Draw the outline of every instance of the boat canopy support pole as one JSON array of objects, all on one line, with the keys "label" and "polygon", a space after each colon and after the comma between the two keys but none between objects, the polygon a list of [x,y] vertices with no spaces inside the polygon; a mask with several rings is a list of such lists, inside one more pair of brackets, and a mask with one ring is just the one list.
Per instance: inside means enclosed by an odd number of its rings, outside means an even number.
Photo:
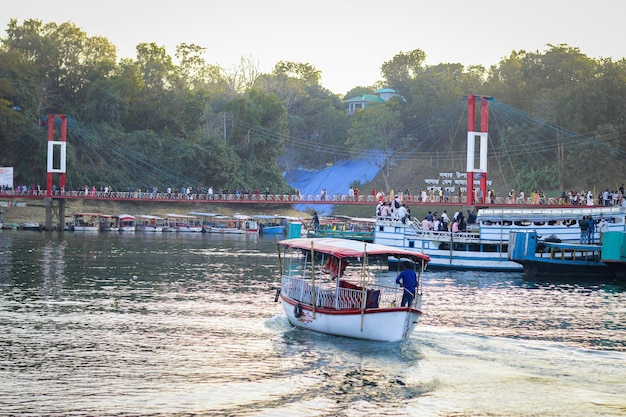
[{"label": "boat canopy support pole", "polygon": [[314,247],[314,243],[315,242],[311,241],[311,271],[312,275],[311,284],[311,293],[312,313],[314,319],[316,315],[316,299],[315,276],[315,261],[314,263],[315,256]]},{"label": "boat canopy support pole", "polygon": [[361,305],[361,312],[360,331],[363,332],[364,326],[364,313],[367,301],[366,298],[367,293],[366,286],[366,281],[365,276],[366,278],[367,262],[367,243],[364,243],[363,257],[362,261],[361,274],[361,284],[362,288]]}]

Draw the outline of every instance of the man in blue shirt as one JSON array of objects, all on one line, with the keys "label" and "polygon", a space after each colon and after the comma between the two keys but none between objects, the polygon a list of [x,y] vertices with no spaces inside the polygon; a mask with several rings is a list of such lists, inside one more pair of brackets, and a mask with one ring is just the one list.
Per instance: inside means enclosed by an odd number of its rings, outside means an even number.
[{"label": "man in blue shirt", "polygon": [[401,307],[407,306],[410,307],[414,298],[416,293],[417,281],[417,276],[415,272],[411,267],[410,262],[404,260],[403,264],[404,270],[397,276],[396,283],[402,286],[404,289],[403,295],[401,303]]}]

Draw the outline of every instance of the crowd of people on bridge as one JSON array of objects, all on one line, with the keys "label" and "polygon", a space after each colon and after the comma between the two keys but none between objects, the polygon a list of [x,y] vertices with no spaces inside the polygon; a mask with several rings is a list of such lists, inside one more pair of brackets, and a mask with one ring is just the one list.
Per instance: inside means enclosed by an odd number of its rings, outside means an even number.
[{"label": "crowd of people on bridge", "polygon": [[594,200],[594,196],[591,190],[579,192],[575,190],[571,190],[568,192],[564,191],[561,198],[564,204],[594,206],[594,205],[607,207],[614,206],[621,206],[626,207],[626,198],[624,198],[624,186],[622,183],[618,190],[609,191],[609,187],[597,195],[597,200]]},{"label": "crowd of people on bridge", "polygon": [[[370,194],[362,194],[357,187],[350,186],[344,194],[329,195],[326,188],[322,188],[318,195],[302,195],[298,189],[287,195],[273,195],[267,186],[263,189],[246,189],[240,188],[233,190],[222,188],[215,190],[212,186],[195,188],[190,186],[168,187],[164,190],[157,187],[137,188],[132,187],[122,190],[109,186],[83,186],[76,190],[68,188],[60,188],[52,184],[52,196],[91,197],[97,198],[176,199],[226,200],[259,200],[350,202],[378,202],[377,213],[383,209],[386,215],[396,214],[390,205],[398,203],[408,211],[406,204],[422,203],[466,204],[469,200],[460,187],[453,196],[448,188],[436,190],[432,187],[428,189],[420,189],[416,195],[407,187],[398,191],[391,189],[387,193],[373,188]],[[562,192],[561,197],[547,198],[544,192],[534,190],[527,196],[523,190],[516,193],[513,189],[504,197],[497,197],[494,189],[488,190],[485,196],[480,188],[472,189],[474,204],[554,204],[578,206],[626,206],[623,183],[618,190],[610,191],[608,187],[595,198],[591,190],[583,191],[571,190]],[[3,185],[0,190],[0,195],[37,196],[46,196],[46,190],[39,185],[32,184],[15,186]]]}]

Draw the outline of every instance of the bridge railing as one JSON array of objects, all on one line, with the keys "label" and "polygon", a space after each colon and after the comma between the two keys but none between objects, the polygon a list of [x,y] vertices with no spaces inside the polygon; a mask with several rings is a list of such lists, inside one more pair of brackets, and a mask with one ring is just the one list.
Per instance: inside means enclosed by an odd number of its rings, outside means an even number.
[{"label": "bridge railing", "polygon": [[[326,202],[330,204],[340,202],[377,203],[378,199],[371,194],[354,196],[339,194],[330,195],[314,194],[307,195],[301,194],[233,193],[193,193],[134,191],[112,191],[74,190],[70,191],[56,189],[51,193],[52,197],[63,198],[83,198],[96,199],[131,200],[135,199],[142,200],[150,199],[161,200],[183,200],[233,202],[287,202],[296,204],[311,202],[322,203]],[[436,196],[423,199],[418,196],[403,196],[403,200],[406,204],[425,203],[466,204],[466,197],[453,196],[445,197]],[[0,190],[0,197],[10,197],[43,198],[47,196],[47,190],[35,189],[24,190]],[[507,197],[498,197],[493,201],[487,201],[486,204],[505,205],[503,204],[524,205],[537,204],[529,197],[522,200],[518,198],[511,202]],[[569,201],[558,198],[543,198],[538,204],[553,205],[571,205]],[[475,202],[479,205],[484,202]]]}]

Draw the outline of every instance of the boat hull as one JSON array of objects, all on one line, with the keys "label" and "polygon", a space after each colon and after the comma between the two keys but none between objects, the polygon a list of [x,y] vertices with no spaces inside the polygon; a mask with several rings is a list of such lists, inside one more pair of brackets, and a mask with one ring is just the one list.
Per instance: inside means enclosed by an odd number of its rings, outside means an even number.
[{"label": "boat hull", "polygon": [[136,226],[136,228],[135,230],[139,232],[161,232],[163,231],[163,227],[161,226],[147,226],[141,225],[143,226]]},{"label": "boat hull", "polygon": [[175,229],[176,232],[193,233],[199,233],[203,231],[203,227],[201,226],[177,226]]},{"label": "boat hull", "polygon": [[249,233],[254,234],[258,234],[258,229],[251,230],[249,229],[245,229],[226,227],[218,227],[208,226],[204,228],[207,233],[235,234],[244,234]]},{"label": "boat hull", "polygon": [[[344,337],[376,341],[395,342],[407,339],[412,333],[418,323],[421,312],[413,308],[403,307],[367,309],[362,314],[360,309],[339,310],[319,307],[314,314],[311,307],[300,303],[281,294],[282,305],[288,320],[295,327],[326,334]],[[299,314],[298,308],[302,308]]]},{"label": "boat hull", "polygon": [[260,228],[260,233],[266,235],[273,235],[284,234],[286,230],[286,226],[267,226]]},{"label": "boat hull", "polygon": [[99,226],[80,226],[74,225],[73,230],[72,228],[73,231],[82,232],[97,232],[101,229],[100,228]]},{"label": "boat hull", "polygon": [[[626,260],[622,256],[624,245],[626,241],[626,234],[618,232],[606,232],[603,245],[596,245],[540,241],[536,232],[512,232],[511,237],[511,242],[508,254],[510,259],[522,265],[526,276],[530,278],[548,277],[553,278],[618,278],[623,279],[626,274]],[[617,258],[611,253],[611,249],[618,253]]]}]

